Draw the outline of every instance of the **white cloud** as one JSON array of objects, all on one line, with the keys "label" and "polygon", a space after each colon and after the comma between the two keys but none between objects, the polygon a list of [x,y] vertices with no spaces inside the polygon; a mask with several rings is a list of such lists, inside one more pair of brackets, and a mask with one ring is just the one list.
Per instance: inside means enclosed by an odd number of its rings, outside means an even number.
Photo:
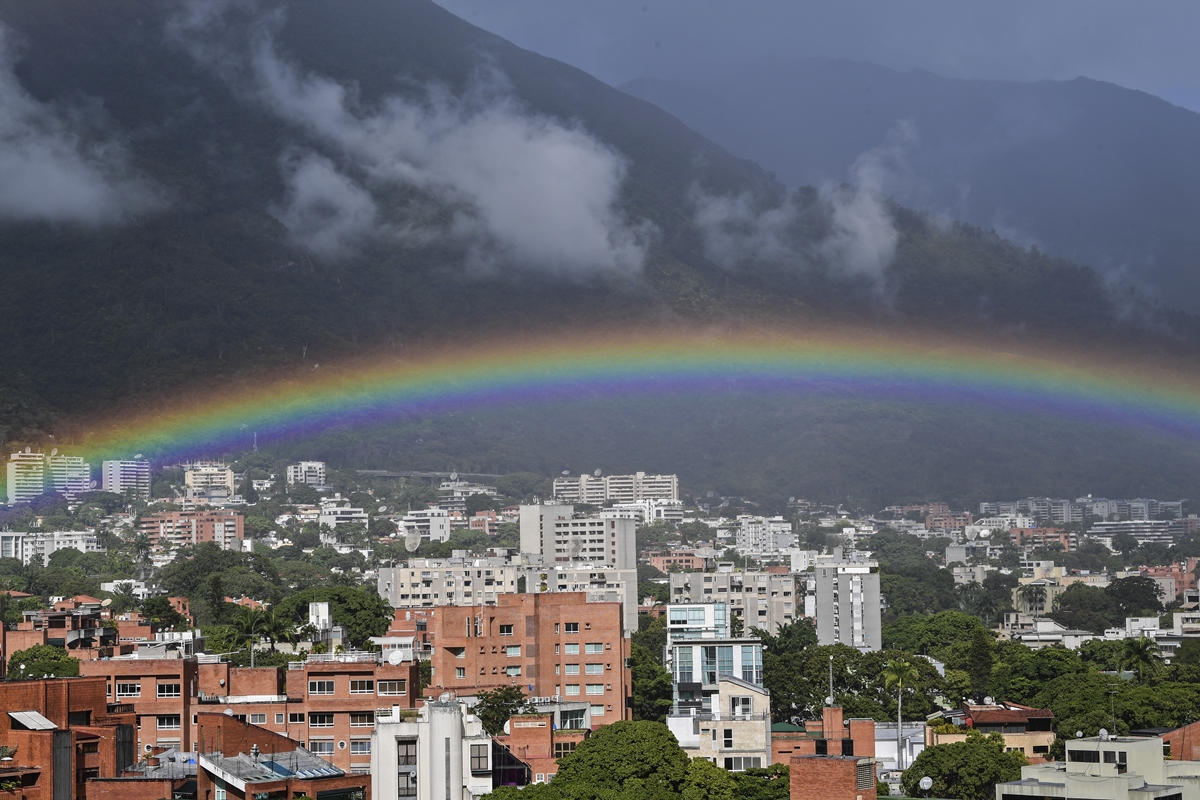
[{"label": "white cloud", "polygon": [[339,170],[330,159],[311,152],[287,154],[281,159],[287,190],[284,204],[272,208],[271,212],[289,231],[295,240],[314,252],[327,257],[340,257],[374,229],[377,210],[372,196]]},{"label": "white cloud", "polygon": [[131,214],[153,208],[162,202],[150,185],[131,176],[126,152],[116,141],[90,141],[75,130],[68,114],[35,99],[22,87],[13,69],[17,60],[12,34],[0,23],[0,218],[17,221],[41,221],[98,224],[119,222]]}]

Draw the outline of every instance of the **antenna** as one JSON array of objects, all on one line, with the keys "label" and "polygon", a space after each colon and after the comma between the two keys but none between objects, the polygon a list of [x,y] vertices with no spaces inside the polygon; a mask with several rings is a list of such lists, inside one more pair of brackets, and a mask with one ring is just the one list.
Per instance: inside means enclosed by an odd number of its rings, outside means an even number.
[{"label": "antenna", "polygon": [[258,433],[254,432],[253,437],[253,451],[256,452],[258,451],[257,444],[257,434]]}]

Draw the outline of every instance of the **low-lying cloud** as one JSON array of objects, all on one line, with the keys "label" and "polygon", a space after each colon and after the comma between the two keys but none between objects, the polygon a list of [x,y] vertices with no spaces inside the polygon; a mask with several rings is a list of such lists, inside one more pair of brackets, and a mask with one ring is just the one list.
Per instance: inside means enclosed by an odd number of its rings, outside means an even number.
[{"label": "low-lying cloud", "polygon": [[379,213],[372,194],[390,186],[412,187],[434,197],[452,210],[451,222],[435,233],[465,244],[475,267],[491,269],[512,265],[565,276],[601,272],[637,273],[643,265],[649,223],[630,224],[618,209],[619,192],[628,168],[623,157],[579,126],[527,111],[510,95],[501,76],[482,77],[462,98],[435,86],[428,86],[413,99],[393,95],[369,107],[359,99],[354,87],[302,69],[279,55],[272,33],[281,18],[279,12],[258,15],[255,33],[240,44],[223,44],[217,35],[230,8],[246,13],[245,4],[197,2],[176,22],[174,32],[198,59],[223,75],[240,93],[304,132],[311,144],[329,154],[286,157],[283,167],[289,195],[272,211],[300,243],[327,256],[351,252],[364,235],[426,242],[432,231]]},{"label": "low-lying cloud", "polygon": [[149,183],[134,176],[128,164],[128,154],[117,141],[88,135],[76,121],[89,113],[86,109],[61,109],[38,101],[21,86],[14,69],[18,56],[13,34],[0,22],[0,219],[19,222],[38,221],[95,225],[120,222],[131,215],[159,206],[161,199]]},{"label": "low-lying cloud", "polygon": [[[764,207],[753,195],[717,196],[695,193],[696,221],[704,233],[706,255],[718,265],[730,269],[747,262],[761,262],[806,269],[820,263],[845,276],[867,278],[880,294],[886,285],[886,271],[894,257],[899,237],[885,198],[897,180],[905,175],[904,151],[917,140],[915,127],[910,123],[898,123],[883,145],[861,154],[850,170],[848,183],[824,186],[817,191],[817,209],[803,209],[796,196],[788,196],[779,204]],[[807,215],[819,214],[821,237],[814,239],[805,233]]]}]

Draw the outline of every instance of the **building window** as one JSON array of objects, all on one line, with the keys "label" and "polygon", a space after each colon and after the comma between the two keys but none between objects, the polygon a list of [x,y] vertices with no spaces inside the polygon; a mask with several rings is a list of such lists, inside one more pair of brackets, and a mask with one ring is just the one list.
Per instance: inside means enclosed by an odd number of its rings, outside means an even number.
[{"label": "building window", "polygon": [[370,694],[374,693],[374,680],[350,680],[350,694]]},{"label": "building window", "polygon": [[397,777],[398,797],[415,797],[417,793],[416,777],[415,773],[399,773]]},{"label": "building window", "polygon": [[521,675],[521,668],[518,664],[513,666],[509,666],[505,668],[505,675],[512,677],[516,677]]},{"label": "building window", "polygon": [[566,688],[565,696],[576,696],[580,694],[580,686],[577,684],[567,684],[565,688]]},{"label": "building window", "polygon": [[371,740],[352,740],[350,743],[350,751],[352,756],[359,755],[370,755],[371,751]]},{"label": "building window", "polygon": [[575,750],[577,746],[577,742],[573,741],[559,741],[554,743],[554,757],[557,759],[569,754]]},{"label": "building window", "polygon": [[305,716],[303,712],[293,712],[288,714],[288,720],[289,724],[303,724],[305,721]]},{"label": "building window", "polygon": [[578,655],[580,646],[577,642],[572,644],[564,644],[564,654],[569,655]]},{"label": "building window", "polygon": [[180,715],[157,715],[157,728],[160,730],[179,730],[181,727],[181,719]]},{"label": "building window", "polygon": [[417,763],[417,742],[414,740],[397,741],[397,762],[399,766],[415,766]]},{"label": "building window", "polygon": [[726,749],[732,749],[734,745],[733,734],[733,729],[723,729],[723,747]]},{"label": "building window", "polygon": [[603,695],[604,691],[604,684],[587,684],[586,689],[586,695]]},{"label": "building window", "polygon": [[521,653],[521,645],[511,645],[506,647],[506,657],[520,657]]},{"label": "building window", "polygon": [[586,674],[593,675],[603,674],[603,664],[599,663],[590,663],[586,665]]},{"label": "building window", "polygon": [[499,636],[513,636],[513,624],[501,624],[499,627]]},{"label": "building window", "polygon": [[372,727],[374,724],[374,712],[359,712],[350,714],[350,727]]},{"label": "building window", "polygon": [[333,740],[317,740],[309,742],[309,751],[315,755],[324,756],[333,756],[335,749]]},{"label": "building window", "polygon": [[456,667],[455,670],[457,679],[465,679],[465,667]]},{"label": "building window", "polygon": [[309,713],[309,728],[322,728],[334,726],[334,715],[331,713]]},{"label": "building window", "polygon": [[330,695],[334,694],[334,680],[309,680],[309,695]]},{"label": "building window", "polygon": [[141,694],[141,683],[117,683],[117,698],[139,698]]},{"label": "building window", "polygon": [[249,720],[251,724],[260,725],[266,725],[266,713],[260,714],[251,714]]},{"label": "building window", "polygon": [[393,680],[389,681],[378,681],[378,695],[383,696],[406,695],[406,680]]},{"label": "building window", "polygon": [[565,675],[580,675],[579,664],[565,664]]},{"label": "building window", "polygon": [[605,712],[605,706],[601,704],[595,704],[590,706],[590,716],[594,718],[603,716]]},{"label": "building window", "polygon": [[157,698],[164,698],[181,697],[181,684],[177,683],[161,683],[157,685]]},{"label": "building window", "polygon": [[585,654],[602,654],[604,650],[603,643],[587,643],[585,646]]},{"label": "building window", "polygon": [[284,724],[284,720],[285,716],[283,713],[276,713],[274,716],[274,724],[279,725]]},{"label": "building window", "polygon": [[579,634],[579,623],[575,622],[570,622],[568,623],[564,623],[564,634]]},{"label": "building window", "polygon": [[222,782],[218,782],[214,788],[214,796],[215,800],[227,800],[227,795],[226,788]]},{"label": "building window", "polygon": [[471,772],[485,772],[489,770],[489,744],[471,744],[470,748]]},{"label": "building window", "polygon": [[761,768],[761,757],[727,757],[724,759],[726,771],[738,772],[753,768]]}]

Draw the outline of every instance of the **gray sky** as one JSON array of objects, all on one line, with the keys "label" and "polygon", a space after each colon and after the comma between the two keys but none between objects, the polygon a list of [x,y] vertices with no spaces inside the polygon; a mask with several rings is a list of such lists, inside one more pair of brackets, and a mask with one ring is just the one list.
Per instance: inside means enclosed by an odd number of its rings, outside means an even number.
[{"label": "gray sky", "polygon": [[448,10],[527,49],[572,64],[613,85],[644,76],[675,78],[727,70],[762,59],[825,56],[867,61],[902,70],[922,68],[947,77],[1025,80],[1064,79],[1085,76],[1148,92],[1200,112],[1200,48],[1195,45],[1200,26],[1200,2],[1171,0],[1143,3],[1109,0],[1009,0],[986,3],[975,0],[693,0],[436,0]]}]

